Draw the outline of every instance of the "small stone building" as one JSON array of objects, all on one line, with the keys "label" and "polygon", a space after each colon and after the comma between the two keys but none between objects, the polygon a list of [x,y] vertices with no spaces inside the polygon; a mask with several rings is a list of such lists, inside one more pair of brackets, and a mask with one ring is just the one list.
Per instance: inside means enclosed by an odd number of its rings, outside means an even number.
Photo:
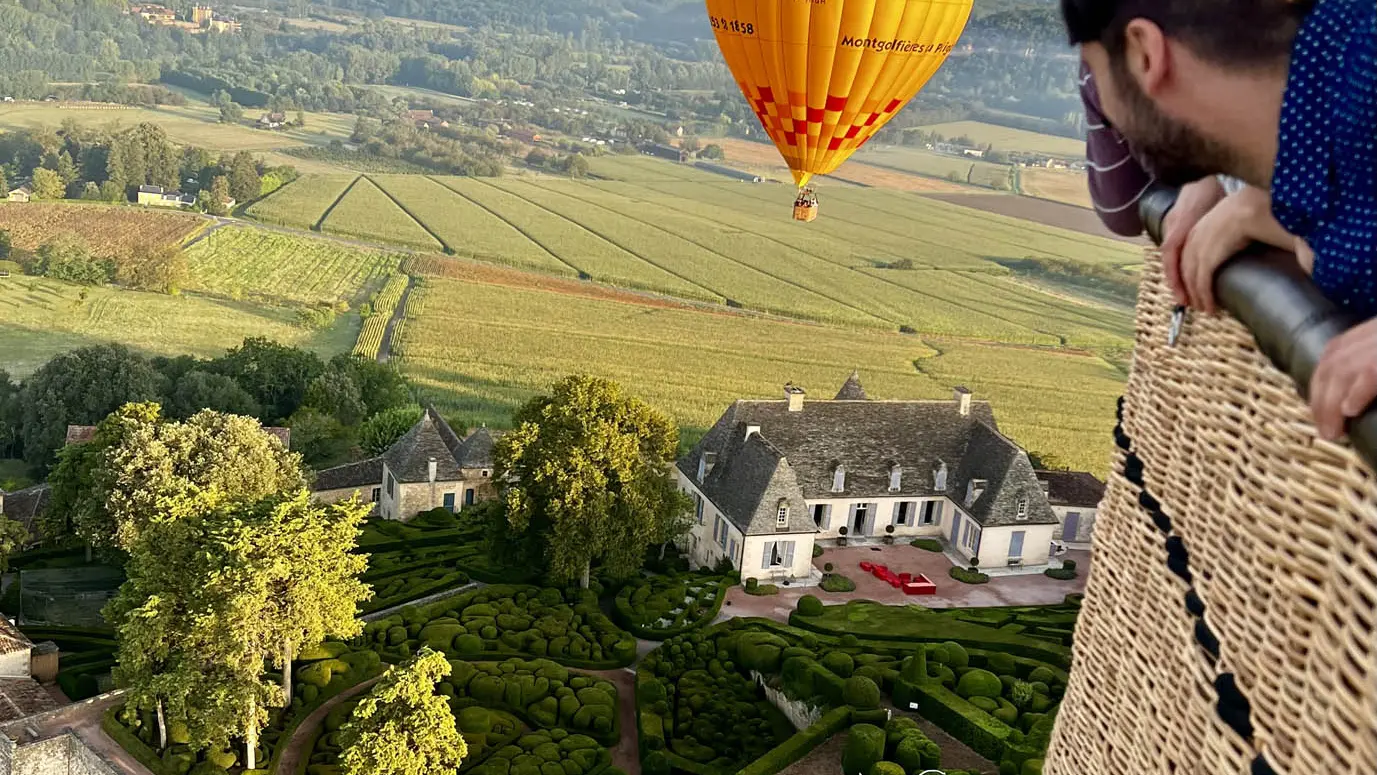
[{"label": "small stone building", "polygon": [[1084,472],[1054,471],[1037,471],[1036,475],[1043,486],[1048,502],[1060,523],[1053,539],[1061,541],[1071,548],[1086,549],[1090,547],[1097,512],[1105,491],[1105,484],[1091,474]]},{"label": "small stone building", "polygon": [[495,433],[483,426],[461,439],[433,407],[428,407],[420,420],[382,455],[366,460],[320,471],[312,488],[316,498],[322,502],[333,503],[357,495],[365,502],[374,503],[379,514],[385,518],[406,521],[419,513],[442,507],[456,512],[496,495],[491,479]]}]

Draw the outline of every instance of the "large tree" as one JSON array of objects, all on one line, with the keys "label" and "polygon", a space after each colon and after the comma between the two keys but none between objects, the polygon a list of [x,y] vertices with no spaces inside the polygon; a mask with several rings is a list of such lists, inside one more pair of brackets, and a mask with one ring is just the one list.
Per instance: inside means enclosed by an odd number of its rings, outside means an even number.
[{"label": "large tree", "polygon": [[32,180],[32,186],[33,198],[37,200],[56,200],[64,198],[66,191],[66,187],[58,173],[48,169],[40,167],[33,171]]},{"label": "large tree", "polygon": [[65,449],[50,479],[53,492],[44,531],[53,540],[74,539],[88,546],[131,550],[151,524],[178,519],[184,511],[202,511],[233,502],[250,502],[305,486],[299,456],[284,449],[277,438],[266,433],[255,419],[203,410],[184,422],[165,422],[157,403],[126,404],[100,423],[91,441]]},{"label": "large tree", "polygon": [[45,468],[53,462],[55,452],[63,446],[69,424],[95,424],[126,403],[155,399],[161,391],[160,377],[146,360],[122,345],[106,344],[77,349],[57,356],[41,367],[25,382],[20,399],[21,412],[20,421],[25,460],[37,468]]},{"label": "large tree", "polygon": [[246,768],[254,768],[258,735],[267,718],[266,707],[284,702],[284,692],[264,681],[265,657],[288,661],[302,645],[312,645],[327,636],[352,637],[362,630],[355,616],[358,603],[368,598],[368,588],[356,579],[367,563],[352,551],[368,507],[353,501],[324,507],[312,502],[309,491],[302,488],[250,502],[241,501],[210,505],[192,493],[164,499],[173,517],[151,523],[131,544],[128,579],[104,612],[119,636],[116,680],[128,689],[135,708],[156,710],[162,731],[163,708],[186,722],[193,747],[225,748],[233,738],[244,741]]},{"label": "large tree", "polygon": [[259,196],[261,182],[256,162],[251,154],[246,151],[241,151],[233,157],[229,171],[229,187],[231,196],[239,203],[249,202]]},{"label": "large tree", "polygon": [[640,567],[649,544],[670,539],[666,529],[689,507],[686,498],[673,486],[668,473],[678,446],[678,429],[671,419],[607,379],[576,375],[558,382],[549,396],[538,396],[516,411],[516,429],[499,439],[495,449],[494,481],[502,482],[506,517],[512,531],[543,536],[550,574],[558,580],[578,579],[587,588],[591,564],[597,560],[613,576],[628,576]]},{"label": "large tree", "polygon": [[421,408],[413,405],[393,408],[376,414],[361,424],[358,434],[360,446],[367,452],[374,455],[382,454],[419,421],[423,413]]},{"label": "large tree", "polygon": [[164,408],[169,417],[180,420],[188,418],[203,410],[208,410],[247,416],[258,416],[260,409],[252,396],[229,377],[194,368],[177,378],[168,391]]},{"label": "large tree", "polygon": [[457,771],[468,751],[464,740],[457,730],[453,714],[445,698],[435,692],[437,682],[450,675],[451,667],[443,654],[426,647],[404,665],[392,667],[359,704],[338,735],[342,750],[341,769],[343,775],[427,775]]},{"label": "large tree", "polygon": [[301,406],[309,383],[324,370],[324,364],[312,353],[287,346],[262,338],[247,338],[241,346],[212,361],[207,368],[234,380],[249,393],[260,406],[264,422],[279,422],[291,416]]}]

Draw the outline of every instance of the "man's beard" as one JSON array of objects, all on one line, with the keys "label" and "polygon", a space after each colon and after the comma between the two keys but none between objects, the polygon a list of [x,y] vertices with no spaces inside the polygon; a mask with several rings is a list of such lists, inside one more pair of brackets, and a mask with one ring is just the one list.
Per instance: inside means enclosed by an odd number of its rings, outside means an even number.
[{"label": "man's beard", "polygon": [[1115,79],[1121,86],[1121,95],[1127,114],[1117,128],[1132,148],[1135,154],[1161,183],[1171,186],[1179,187],[1214,174],[1235,172],[1234,156],[1228,148],[1214,140],[1206,137],[1193,128],[1163,113],[1142,91],[1128,72],[1118,72]]}]

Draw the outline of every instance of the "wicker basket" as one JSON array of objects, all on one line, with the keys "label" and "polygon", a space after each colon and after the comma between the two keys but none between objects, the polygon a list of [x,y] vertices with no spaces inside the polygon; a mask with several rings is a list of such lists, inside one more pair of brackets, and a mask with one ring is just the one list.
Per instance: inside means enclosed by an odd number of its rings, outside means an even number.
[{"label": "wicker basket", "polygon": [[1173,303],[1154,256],[1145,268],[1137,312],[1137,336],[1114,468],[1096,525],[1093,562],[1075,638],[1073,669],[1043,770],[1049,775],[1149,775],[1157,773],[1324,775],[1377,773],[1377,489],[1370,471],[1346,446],[1319,440],[1293,384],[1257,351],[1250,333],[1231,318],[1193,314],[1174,348],[1166,342]]},{"label": "wicker basket", "polygon": [[794,220],[805,222],[810,222],[816,219],[818,214],[818,209],[816,205],[811,206],[805,205],[795,205],[793,209],[793,216]]}]

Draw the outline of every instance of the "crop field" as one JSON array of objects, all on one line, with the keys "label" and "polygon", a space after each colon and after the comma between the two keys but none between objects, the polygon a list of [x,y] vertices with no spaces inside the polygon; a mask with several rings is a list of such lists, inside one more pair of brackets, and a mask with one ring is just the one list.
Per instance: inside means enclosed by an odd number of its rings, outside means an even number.
[{"label": "crop field", "polygon": [[609,242],[580,224],[487,182],[472,178],[442,178],[444,184],[479,206],[499,217],[578,272],[591,278],[622,286],[714,301],[721,301],[697,286],[670,274],[622,248]]},{"label": "crop field", "polygon": [[993,164],[975,159],[945,155],[909,147],[868,145],[857,151],[852,160],[908,173],[950,180],[954,174],[957,182],[965,182],[988,187],[992,181],[1000,180],[999,175],[1008,173],[1010,166]]},{"label": "crop field", "polygon": [[920,127],[921,129],[938,133],[950,139],[964,135],[981,145],[992,144],[996,150],[1036,153],[1067,157],[1081,157],[1085,152],[1084,140],[1080,140],[973,121],[960,121]]},{"label": "crop field", "polygon": [[401,204],[416,220],[436,237],[451,254],[560,274],[574,274],[575,270],[502,219],[443,184],[427,177],[411,175],[377,175],[370,178]]},{"label": "crop field", "polygon": [[1021,191],[1029,196],[1052,200],[1089,209],[1093,206],[1089,193],[1087,175],[1082,172],[1033,168],[1020,168],[1019,173]]},{"label": "crop field", "polygon": [[167,245],[181,243],[208,223],[205,219],[189,214],[145,210],[140,208],[68,203],[0,203],[0,228],[8,232],[15,247],[30,251],[58,235],[69,233],[78,234],[96,254],[105,257],[121,257],[135,247]]},{"label": "crop field", "polygon": [[347,317],[327,331],[312,331],[298,325],[294,308],[218,299],[189,294],[173,296],[104,287],[86,288],[38,277],[14,276],[0,279],[0,367],[19,377],[27,376],[57,353],[87,345],[109,342],[122,343],[147,354],[216,356],[250,336],[261,336],[328,355],[351,350],[358,331],[358,316]]},{"label": "crop field", "polygon": [[1021,220],[1031,221],[1043,226],[1051,226],[1094,236],[1128,242],[1141,246],[1148,245],[1145,239],[1120,237],[1109,230],[1093,210],[1070,204],[1025,196],[1017,196],[985,192],[981,193],[935,194],[925,195],[930,199],[984,211]]},{"label": "crop field", "polygon": [[[853,158],[845,161],[839,169],[818,181],[825,188],[834,181],[871,187],[913,192],[959,192],[969,190],[965,186],[948,181],[915,175],[862,163]],[[774,178],[787,183],[791,178],[788,168],[773,145],[732,138],[712,138],[703,141],[722,145],[726,158],[724,164]]]},{"label": "crop field", "polygon": [[916,336],[842,329],[670,306],[630,299],[589,298],[537,288],[435,277],[413,292],[402,347],[401,368],[429,399],[476,422],[506,425],[515,406],[570,372],[592,373],[617,380],[655,405],[671,413],[692,433],[707,427],[737,397],[775,398],[786,380],[802,386],[829,399],[852,369],[858,367],[867,390],[874,398],[948,398],[953,384],[967,384],[979,399],[991,398],[1002,429],[1036,452],[1101,475],[1107,470],[1114,401],[1123,389],[1123,374],[1098,357],[1046,349],[938,340],[935,349]]},{"label": "crop field", "polygon": [[318,175],[304,175],[248,208],[247,214],[255,219],[272,224],[307,229],[315,229],[329,209],[349,188],[358,176],[354,174],[322,174]]},{"label": "crop field", "polygon": [[352,119],[346,115],[307,113],[305,128],[282,131],[259,130],[251,127],[262,111],[248,110],[241,124],[221,124],[218,109],[198,100],[183,106],[162,106],[150,108],[138,108],[97,103],[18,103],[6,106],[0,114],[0,129],[25,129],[43,126],[56,127],[69,118],[86,127],[132,127],[142,122],[157,123],[174,142],[222,151],[273,149],[311,144],[322,144],[333,138],[347,139],[352,131]]},{"label": "crop field", "polygon": [[429,250],[441,250],[440,243],[385,193],[365,177],[358,180],[334,206],[321,224],[321,231],[348,237],[364,238]]},{"label": "crop field", "polygon": [[310,304],[344,301],[355,305],[386,276],[397,269],[401,256],[383,251],[357,250],[323,239],[300,237],[249,227],[226,227],[218,230],[186,251],[192,281],[189,288],[232,298],[251,296]]},{"label": "crop field", "polygon": [[379,356],[387,326],[410,281],[407,275],[395,273],[390,275],[383,286],[374,297],[371,304],[371,312],[364,320],[358,339],[353,349],[353,354],[375,360]]}]

